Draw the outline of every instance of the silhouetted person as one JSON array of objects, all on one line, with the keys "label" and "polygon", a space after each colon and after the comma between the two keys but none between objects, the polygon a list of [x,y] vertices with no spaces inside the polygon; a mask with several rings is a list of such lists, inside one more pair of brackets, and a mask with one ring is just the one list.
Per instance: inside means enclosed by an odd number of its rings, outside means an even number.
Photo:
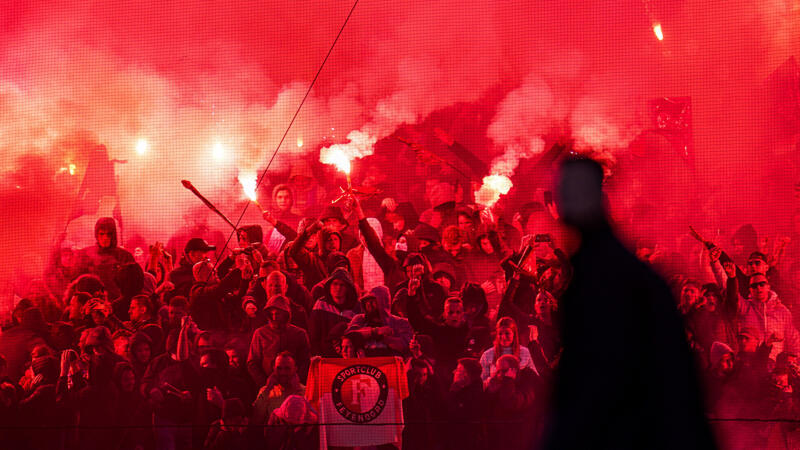
[{"label": "silhouetted person", "polygon": [[564,350],[560,362],[555,395],[544,443],[546,449],[606,448],[621,449],[697,449],[716,448],[703,413],[697,377],[678,311],[667,286],[655,273],[626,250],[613,234],[606,219],[602,190],[603,170],[596,162],[583,159],[567,160],[562,166],[559,188],[559,212],[564,222],[580,231],[581,245],[572,259],[574,276],[561,302]]}]

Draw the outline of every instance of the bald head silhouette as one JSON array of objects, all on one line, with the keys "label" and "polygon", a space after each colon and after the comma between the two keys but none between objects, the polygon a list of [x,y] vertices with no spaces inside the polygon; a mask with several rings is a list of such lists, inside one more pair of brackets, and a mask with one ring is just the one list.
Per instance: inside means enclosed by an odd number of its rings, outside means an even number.
[{"label": "bald head silhouette", "polygon": [[591,229],[606,222],[602,184],[604,175],[602,167],[595,161],[583,158],[565,160],[561,166],[558,187],[558,206],[559,214],[564,222],[581,230]]}]

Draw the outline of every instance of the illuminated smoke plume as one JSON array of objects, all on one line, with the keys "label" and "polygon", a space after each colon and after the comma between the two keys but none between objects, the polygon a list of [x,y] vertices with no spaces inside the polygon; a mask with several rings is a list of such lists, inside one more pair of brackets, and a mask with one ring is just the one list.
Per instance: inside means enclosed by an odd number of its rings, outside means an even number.
[{"label": "illuminated smoke plume", "polygon": [[[660,181],[737,201],[719,201],[733,212],[721,214],[719,228],[728,229],[746,220],[768,230],[788,230],[788,221],[774,213],[787,207],[786,193],[773,186],[793,185],[799,163],[773,157],[776,145],[791,155],[791,138],[771,135],[771,124],[756,113],[763,99],[759,88],[770,73],[789,56],[800,54],[798,13],[782,1],[754,2],[735,0],[722,6],[702,0],[651,2],[651,17],[639,2],[629,2],[610,11],[605,3],[577,0],[564,2],[412,0],[392,4],[360,2],[265,178],[283,180],[298,159],[319,161],[326,149],[337,148],[355,162],[375,151],[375,144],[404,124],[415,125],[441,109],[478,104],[492,123],[468,133],[489,137],[491,144],[480,157],[491,164],[491,175],[519,176],[519,162],[543,151],[545,135],[569,134],[578,149],[625,162],[626,173],[654,205],[664,204],[676,191],[656,188]],[[88,145],[104,144],[116,163],[125,239],[139,233],[148,241],[167,240],[174,231],[204,221],[213,230],[226,228],[220,219],[210,214],[179,183],[187,178],[227,215],[236,217],[245,203],[238,175],[261,176],[351,6],[333,1],[175,2],[22,0],[0,18],[0,190],[8,222],[27,226],[10,229],[0,252],[19,274],[0,273],[0,284],[20,284],[43,270],[53,238],[62,231],[84,172]],[[649,123],[641,108],[652,98],[678,95],[693,98],[695,166],[679,171],[630,159],[625,147]],[[66,232],[78,246],[91,244],[94,217],[79,218]],[[663,224],[657,207],[643,215],[623,208],[628,217]],[[618,187],[619,204],[634,204],[632,191]],[[688,220],[685,213],[669,224],[682,230]],[[654,20],[662,26],[663,41],[653,35]],[[255,210],[243,220],[261,221]],[[529,188],[515,179],[518,189]]]}]

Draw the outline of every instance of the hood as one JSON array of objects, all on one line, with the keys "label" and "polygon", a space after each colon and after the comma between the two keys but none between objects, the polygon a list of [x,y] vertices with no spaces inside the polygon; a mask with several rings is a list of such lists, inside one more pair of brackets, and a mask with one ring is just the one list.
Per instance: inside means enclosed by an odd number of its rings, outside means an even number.
[{"label": "hood", "polygon": [[356,287],[349,273],[344,268],[336,268],[328,278],[324,282],[324,288],[325,296],[322,298],[328,303],[333,304],[333,301],[330,296],[330,285],[335,280],[343,281],[348,287],[348,292],[347,299],[344,306],[344,309],[356,309],[358,306],[358,296]]},{"label": "hood", "polygon": [[413,236],[418,240],[422,239],[427,240],[435,244],[439,243],[441,239],[438,230],[432,226],[424,222],[420,222],[413,230]]},{"label": "hood", "polygon": [[282,295],[276,295],[268,300],[264,308],[265,312],[266,311],[273,308],[278,309],[284,311],[289,314],[289,320],[291,320],[291,313],[290,300],[286,297]]},{"label": "hood", "polygon": [[272,190],[271,198],[274,206],[275,205],[277,193],[284,190],[289,192],[291,200],[290,201],[289,208],[291,209],[294,203],[294,195],[291,188],[288,184],[277,184]]},{"label": "hood", "polygon": [[[382,312],[386,315],[390,315],[391,305],[391,296],[390,292],[388,288],[384,286],[377,286],[370,290],[370,295],[374,297],[377,301],[378,306]],[[363,311],[363,304],[362,309]]]},{"label": "hood", "polygon": [[446,276],[450,279],[451,286],[454,286],[456,282],[455,272],[456,272],[454,267],[451,263],[447,262],[439,262],[433,266],[432,271],[432,278],[436,278],[437,274],[442,274]]},{"label": "hood", "polygon": [[325,262],[327,271],[331,274],[338,267],[345,268],[348,272],[352,272],[352,266],[350,261],[344,253],[337,251],[330,253],[327,257]]},{"label": "hood", "polygon": [[98,219],[95,225],[94,232],[95,238],[100,230],[107,231],[111,233],[111,244],[110,248],[116,248],[118,245],[117,231],[116,227],[116,223],[114,219],[110,217],[103,217]]},{"label": "hood", "polygon": [[319,241],[318,246],[320,249],[324,248],[324,244],[334,235],[339,237],[340,243],[340,249],[343,244],[343,237],[341,233],[337,231],[331,230],[326,228],[322,228],[319,232]]},{"label": "hood", "polygon": [[722,342],[716,341],[712,343],[712,345],[709,354],[709,359],[711,367],[713,367],[721,360],[724,355],[729,353],[732,354],[734,353],[731,347]]},{"label": "hood", "polygon": [[424,267],[425,275],[431,274],[432,270],[431,266],[428,259],[421,253],[409,253],[406,257],[403,262],[403,268],[416,264],[420,264]]}]

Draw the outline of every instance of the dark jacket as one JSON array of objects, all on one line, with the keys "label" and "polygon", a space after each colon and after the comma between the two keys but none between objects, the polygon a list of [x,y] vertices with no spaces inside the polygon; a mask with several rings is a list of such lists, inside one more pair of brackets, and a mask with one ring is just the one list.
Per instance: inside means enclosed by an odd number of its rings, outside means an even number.
[{"label": "dark jacket", "polygon": [[[286,297],[290,299],[291,319],[292,324],[303,329],[308,329],[308,316],[305,304],[306,299],[302,292],[295,291],[295,295],[300,295],[299,300],[292,295],[290,295],[289,288],[287,288]],[[248,290],[246,295],[252,297],[258,309],[263,310],[267,303],[266,292],[260,282],[255,284]],[[287,278],[287,285],[291,286],[292,284],[301,289],[306,290],[293,281],[289,281],[290,276],[285,274]]]},{"label": "dark jacket", "polygon": [[115,281],[115,277],[119,268],[124,265],[130,263],[136,263],[130,252],[122,248],[117,246],[117,234],[116,225],[113,218],[99,218],[95,226],[95,236],[100,229],[105,229],[113,234],[110,247],[106,248],[102,248],[97,244],[81,249],[78,256],[78,261],[79,273],[89,273],[97,275],[100,279],[108,292],[108,298],[114,299],[120,296],[120,291]]},{"label": "dark jacket", "polygon": [[[303,381],[307,375],[310,359],[310,347],[308,335],[305,330],[288,323],[284,330],[276,331],[268,324],[257,329],[253,335],[250,345],[247,361],[248,371],[257,386],[263,386],[273,369],[275,357],[283,351],[290,351],[295,359],[298,374]],[[277,295],[267,304],[267,308],[276,308],[281,309],[291,314],[291,310],[285,300]]]},{"label": "dark jacket", "polygon": [[241,278],[241,270],[233,269],[218,283],[195,282],[191,288],[190,299],[190,315],[199,328],[205,330],[229,328],[230,316],[227,310],[240,307],[241,298],[248,288],[248,281]]},{"label": "dark jacket", "polygon": [[[356,288],[347,271],[338,267],[324,283],[325,294],[317,300],[309,316],[309,331],[313,355],[320,355],[328,357],[333,357],[337,356],[332,343],[330,333],[338,323],[345,327],[355,315],[360,313],[361,309],[358,300]],[[334,279],[344,282],[348,286],[347,298],[343,305],[336,305],[330,294],[330,286]]]},{"label": "dark jacket", "polygon": [[559,364],[552,422],[546,441],[547,448],[686,449],[714,448],[714,443],[703,413],[694,364],[685,336],[682,322],[669,288],[653,271],[628,252],[612,233],[608,224],[600,224],[583,230],[581,247],[572,259],[573,278],[561,301],[563,353]]},{"label": "dark jacket", "polygon": [[168,275],[168,279],[175,287],[168,295],[169,298],[176,296],[182,296],[189,298],[191,288],[194,282],[193,274],[192,270],[193,266],[185,256],[180,259],[178,266],[173,269]]},{"label": "dark jacket", "polygon": [[442,442],[447,450],[482,450],[487,449],[486,430],[483,422],[486,418],[486,400],[481,380],[477,380],[462,389],[452,389],[446,394],[445,401],[446,419],[451,423],[442,428]]}]

